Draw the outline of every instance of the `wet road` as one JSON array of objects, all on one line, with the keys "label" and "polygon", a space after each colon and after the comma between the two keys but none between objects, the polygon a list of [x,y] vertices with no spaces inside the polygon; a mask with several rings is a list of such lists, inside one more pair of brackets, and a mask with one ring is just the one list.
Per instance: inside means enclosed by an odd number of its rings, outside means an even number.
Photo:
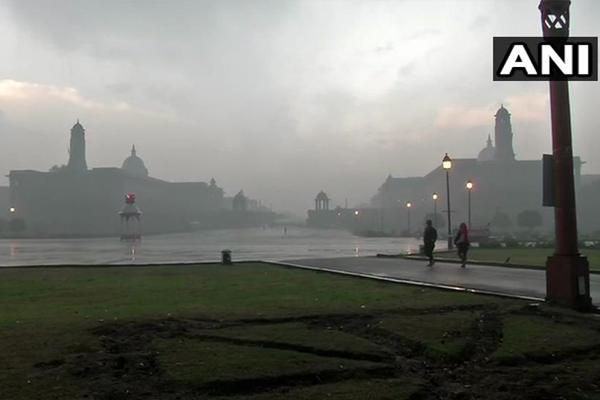
[{"label": "wet road", "polygon": [[228,249],[232,251],[234,260],[258,260],[262,259],[279,260],[283,259],[372,256],[378,253],[398,253],[418,248],[420,240],[408,238],[363,238],[354,236],[348,232],[337,230],[321,230],[288,226],[285,235],[282,227],[189,232],[165,235],[147,236],[135,244],[122,242],[117,238],[77,239],[0,239],[0,266],[23,265],[47,265],[78,264],[82,265],[168,263],[206,261],[219,261],[221,250]]}]

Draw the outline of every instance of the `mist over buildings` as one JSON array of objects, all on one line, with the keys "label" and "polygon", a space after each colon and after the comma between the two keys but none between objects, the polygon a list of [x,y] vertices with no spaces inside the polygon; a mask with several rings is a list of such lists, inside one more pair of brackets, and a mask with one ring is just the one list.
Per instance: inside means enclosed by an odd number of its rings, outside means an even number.
[{"label": "mist over buildings", "polygon": [[[387,176],[422,176],[439,164],[446,151],[456,158],[476,156],[493,130],[493,116],[501,103],[511,110],[515,145],[518,159],[537,159],[550,150],[548,83],[492,82],[492,36],[540,36],[537,1],[476,0],[438,1],[194,1],[44,1],[0,0],[0,45],[3,55],[0,67],[0,170],[4,176],[12,169],[45,170],[68,161],[69,131],[78,118],[85,125],[88,167],[121,166],[134,144],[152,176],[172,181],[208,181],[214,176],[230,197],[243,188],[246,194],[278,209],[303,215],[317,192],[323,188],[337,205],[367,203]],[[571,84],[574,153],[584,160],[584,173],[600,173],[597,107],[600,96],[598,81]],[[595,0],[578,0],[572,5],[573,36],[596,36],[600,3]]]}]

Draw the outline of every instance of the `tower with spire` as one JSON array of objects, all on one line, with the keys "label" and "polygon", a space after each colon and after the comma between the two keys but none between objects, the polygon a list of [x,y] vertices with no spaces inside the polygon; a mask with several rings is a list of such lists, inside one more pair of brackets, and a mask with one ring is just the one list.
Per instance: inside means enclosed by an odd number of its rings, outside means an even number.
[{"label": "tower with spire", "polygon": [[87,171],[86,154],[85,131],[78,119],[76,124],[72,127],[71,132],[68,168],[69,170],[78,172]]},{"label": "tower with spire", "polygon": [[515,159],[515,154],[513,148],[513,135],[509,111],[502,105],[495,115],[495,160],[503,162],[514,161]]}]

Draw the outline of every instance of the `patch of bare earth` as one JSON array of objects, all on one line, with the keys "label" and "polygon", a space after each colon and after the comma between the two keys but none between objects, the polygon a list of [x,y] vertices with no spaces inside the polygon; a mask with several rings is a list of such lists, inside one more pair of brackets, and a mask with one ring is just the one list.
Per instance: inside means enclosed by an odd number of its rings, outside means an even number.
[{"label": "patch of bare earth", "polygon": [[[519,354],[514,357],[497,357],[505,350],[504,321],[514,317],[542,318],[560,326],[582,326],[600,335],[600,324],[589,318],[583,319],[528,307],[503,310],[493,305],[465,306],[418,310],[402,309],[371,314],[319,315],[291,318],[229,320],[191,319],[169,319],[114,323],[92,330],[100,339],[101,351],[83,351],[62,359],[39,363],[35,367],[41,370],[62,369],[81,384],[89,387],[88,398],[102,400],[135,399],[200,399],[217,396],[241,398],[314,398],[313,391],[331,391],[331,397],[364,399],[359,389],[377,381],[367,398],[386,399],[389,392],[397,393],[397,399],[600,399],[600,345],[592,341],[560,353],[544,353],[543,349],[534,354]],[[422,317],[428,324],[421,333],[417,328],[405,330],[402,321]]]}]

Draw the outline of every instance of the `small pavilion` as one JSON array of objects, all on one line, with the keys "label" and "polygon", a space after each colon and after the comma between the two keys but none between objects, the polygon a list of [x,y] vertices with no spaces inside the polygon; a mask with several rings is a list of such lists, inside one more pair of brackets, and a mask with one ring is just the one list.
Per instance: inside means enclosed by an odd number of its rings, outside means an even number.
[{"label": "small pavilion", "polygon": [[127,194],[125,200],[125,204],[119,213],[121,221],[121,241],[141,241],[141,215],[142,213],[139,208],[135,203],[136,199],[134,194]]},{"label": "small pavilion", "polygon": [[318,211],[329,211],[329,202],[330,200],[326,193],[322,190],[317,194],[317,195],[315,199],[315,210]]}]

